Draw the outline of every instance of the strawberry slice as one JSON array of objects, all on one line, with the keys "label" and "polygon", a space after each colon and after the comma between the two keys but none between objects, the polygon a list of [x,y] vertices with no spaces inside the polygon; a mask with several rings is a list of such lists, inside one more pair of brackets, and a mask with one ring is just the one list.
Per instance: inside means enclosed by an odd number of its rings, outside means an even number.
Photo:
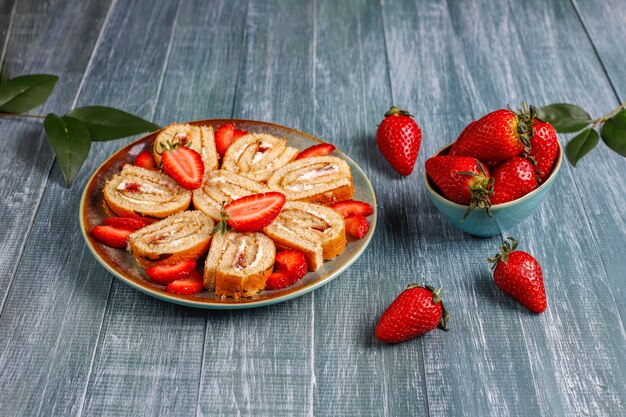
[{"label": "strawberry slice", "polygon": [[293,284],[297,280],[286,272],[278,271],[272,273],[268,278],[266,282],[265,289],[268,290],[276,290],[280,289],[285,288]]},{"label": "strawberry slice", "polygon": [[221,126],[216,130],[215,135],[216,151],[223,157],[230,146],[234,142],[241,137],[247,134],[248,132],[241,130],[237,130],[234,125],[229,123]]},{"label": "strawberry slice", "polygon": [[285,272],[294,278],[294,282],[302,278],[308,272],[308,265],[304,253],[296,250],[288,250],[277,253],[275,258],[276,268],[279,272]]},{"label": "strawberry slice", "polygon": [[235,129],[233,135],[233,142],[242,137],[248,134],[248,132],[243,130]]},{"label": "strawberry slice", "polygon": [[158,265],[147,268],[146,273],[153,281],[159,284],[166,285],[174,281],[190,276],[196,268],[196,260],[186,260],[173,265]]},{"label": "strawberry slice", "polygon": [[156,170],[156,163],[152,155],[149,151],[143,151],[135,158],[134,165],[147,169],[154,170]]},{"label": "strawberry slice", "polygon": [[115,228],[135,231],[140,229],[148,225],[148,223],[144,221],[137,219],[131,218],[109,217],[111,218],[105,218],[103,222],[105,226],[110,226]]},{"label": "strawberry slice", "polygon": [[366,218],[361,215],[357,214],[348,217],[344,220],[347,233],[354,238],[361,239],[365,236],[369,229],[369,224]]},{"label": "strawberry slice", "polygon": [[189,190],[197,189],[201,186],[204,173],[204,164],[199,153],[182,145],[178,142],[174,144],[167,144],[165,149],[162,154],[162,169],[181,186]]},{"label": "strawberry slice", "polygon": [[175,294],[180,294],[187,295],[194,294],[200,292],[203,288],[203,276],[199,272],[194,270],[188,277],[176,280],[172,282],[167,285],[167,292]]},{"label": "strawberry slice", "polygon": [[373,210],[371,206],[367,203],[359,201],[350,200],[337,203],[331,206],[331,208],[337,211],[345,218],[357,214],[363,216],[368,216],[372,214]]},{"label": "strawberry slice", "polygon": [[108,246],[115,248],[126,248],[127,244],[127,239],[130,234],[133,233],[133,230],[125,229],[121,229],[110,226],[104,225],[106,226],[95,226],[92,231],[92,234],[94,238]]},{"label": "strawberry slice", "polygon": [[[243,197],[232,201],[223,208],[224,217],[228,226],[243,232],[250,232],[259,231],[271,223],[279,213],[286,202],[286,198],[283,194],[276,192],[266,192],[268,193],[255,194]],[[215,231],[220,230],[225,231],[224,222],[220,222]]]},{"label": "strawberry slice", "polygon": [[306,149],[299,153],[295,160],[297,160],[309,157],[318,156],[323,156],[328,155],[336,149],[334,145],[327,143],[323,143],[321,144],[315,145]]}]

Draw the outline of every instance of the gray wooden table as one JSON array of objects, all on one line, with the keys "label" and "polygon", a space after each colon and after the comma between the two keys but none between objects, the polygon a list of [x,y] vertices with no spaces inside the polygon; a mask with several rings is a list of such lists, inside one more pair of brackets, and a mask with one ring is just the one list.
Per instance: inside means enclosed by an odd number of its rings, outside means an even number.
[{"label": "gray wooden table", "polygon": [[[295,300],[266,308],[240,311],[207,311],[190,309],[155,300],[128,287],[104,270],[87,250],[79,231],[78,202],[88,176],[114,151],[130,140],[96,144],[74,187],[67,189],[37,120],[0,119],[0,410],[1,416],[302,416],[306,415],[465,416],[626,416],[626,334],[626,160],[600,146],[574,169],[565,164],[552,192],[529,220],[504,235],[514,234],[543,266],[550,307],[544,315],[532,315],[506,297],[493,285],[486,257],[493,254],[500,239],[474,239],[450,227],[429,203],[421,177],[425,159],[454,138],[470,120],[506,104],[574,102],[598,116],[614,108],[626,98],[626,5],[623,0],[486,1],[280,1],[0,0],[0,53],[7,76],[45,72],[61,76],[53,97],[38,111],[63,113],[74,106],[96,104],[116,106],[162,124],[195,119],[234,117],[269,121],[290,126],[335,143],[362,166],[374,185],[379,203],[379,225],[370,247],[356,263],[331,284]],[[372,336],[376,319],[406,283],[417,280],[440,285],[452,315],[450,333],[436,332],[397,346],[382,345]],[[411,110],[423,129],[424,141],[415,174],[407,178],[398,177],[375,148],[374,134],[383,114],[392,103]]]}]

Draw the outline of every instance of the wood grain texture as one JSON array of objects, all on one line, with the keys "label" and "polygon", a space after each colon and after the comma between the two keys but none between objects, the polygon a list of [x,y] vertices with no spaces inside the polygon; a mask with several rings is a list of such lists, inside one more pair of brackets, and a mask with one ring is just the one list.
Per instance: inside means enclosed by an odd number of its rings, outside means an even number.
[{"label": "wood grain texture", "polygon": [[[70,108],[74,101],[93,46],[96,41],[107,10],[108,2],[89,4],[62,0],[47,3],[48,13],[31,13],[42,4],[37,1],[21,0],[15,4],[5,1],[0,8],[6,26],[0,25],[8,38],[0,37],[0,57],[4,56],[4,62],[0,63],[7,78],[34,73],[64,74],[57,84],[55,91],[45,105],[33,112],[43,114],[52,111],[64,111]],[[1,312],[40,201],[54,158],[51,150],[43,134],[43,126],[40,120],[7,118],[2,117],[0,121],[0,140],[5,148],[0,157],[0,166],[8,167],[0,177],[0,234],[0,308]],[[56,41],[59,32],[69,37],[67,43],[61,44]],[[89,16],[90,22],[75,22],[77,16]],[[77,53],[78,45],[82,48]]]},{"label": "wood grain texture", "polygon": [[[466,319],[477,319],[458,324],[459,314],[455,315],[455,329],[461,327],[466,344],[459,350],[458,340],[447,350],[440,352],[429,349],[425,358],[426,373],[441,377],[429,389],[429,404],[432,415],[459,414],[468,409],[483,415],[576,415],[586,413],[601,415],[619,415],[623,406],[623,329],[604,269],[593,258],[599,252],[590,233],[584,212],[565,190],[577,181],[565,166],[555,190],[527,222],[505,235],[515,233],[544,266],[548,293],[552,300],[547,315],[534,317],[524,312],[495,289],[485,263],[467,271],[472,262],[464,256],[486,258],[498,244],[492,239],[488,248],[481,239],[456,247],[466,271],[443,275],[453,279],[446,287],[464,296],[456,305]],[[569,25],[553,25],[559,19],[575,23],[573,10],[566,1],[546,7],[525,3],[523,7],[506,3],[489,4],[490,14],[485,14],[486,4],[437,3],[425,8],[417,8],[411,18],[403,18],[410,6],[390,7],[390,22],[386,21],[392,80],[399,80],[400,97],[424,110],[427,122],[449,114],[467,114],[475,117],[524,97],[531,102],[560,101],[555,96],[584,90],[591,79],[607,87],[606,79],[598,72],[599,62],[583,58],[567,59],[568,42],[579,48],[586,43],[583,31]],[[424,138],[455,137],[469,118],[460,126],[448,128],[434,136],[427,131]],[[402,84],[403,75],[418,67],[419,75]],[[456,378],[470,374],[469,381],[481,381],[469,388]],[[567,227],[555,220],[563,217],[566,211]],[[428,254],[432,259],[433,241],[428,241]],[[574,188],[573,194],[584,201],[585,197]],[[535,22],[531,29],[518,22]],[[426,156],[434,151],[425,143]],[[417,48],[424,56],[411,53]],[[606,325],[607,313],[613,324]],[[443,32],[433,33],[433,28],[441,28]],[[527,37],[534,40],[532,44],[524,42]],[[406,33],[415,35],[405,41]]]},{"label": "wood grain texture", "polygon": [[[593,178],[586,178],[578,184],[580,191],[586,198],[589,226],[593,232],[594,238],[601,250],[601,258],[620,313],[622,324],[626,319],[626,281],[623,276],[626,269],[626,259],[623,255],[623,243],[626,239],[626,201],[624,173],[626,169],[626,160],[606,150],[602,142],[591,156],[596,157],[579,162],[582,169],[597,165],[601,171],[599,178],[611,178],[607,181],[597,181]],[[597,92],[598,100],[593,107],[588,109],[594,118],[606,114],[626,99],[626,55],[624,51],[624,40],[626,36],[626,8],[620,2],[610,1],[598,3],[572,1],[575,7],[594,48],[610,81],[610,87]],[[580,97],[572,97],[573,103],[580,101]],[[595,198],[596,195],[610,196],[610,198]],[[617,99],[612,98],[611,88]]]},{"label": "wood grain texture", "polygon": [[[411,276],[425,266],[422,260],[413,256],[408,224],[412,208],[408,197],[418,184],[415,180],[402,181],[377,151],[374,138],[375,128],[392,102],[386,61],[380,3],[376,1],[358,1],[352,2],[318,1],[316,7],[315,90],[315,134],[337,146],[353,158],[367,173],[377,194],[379,224],[374,239],[363,256],[336,280],[315,292],[315,378],[314,415],[350,416],[380,414],[393,416],[408,415],[426,415],[428,410],[423,369],[422,341],[396,346],[381,346],[373,336],[373,326],[378,316],[396,293],[417,277]],[[432,335],[433,339],[440,340],[441,335]],[[395,250],[386,251],[392,244]],[[396,200],[406,197],[402,203]]]},{"label": "wood grain texture", "polygon": [[[246,311],[210,312],[207,316],[207,325],[203,359],[202,379],[199,395],[198,415],[207,416],[295,416],[310,415],[312,410],[313,359],[314,355],[312,324],[313,297],[309,294],[290,302]],[[313,2],[295,7],[290,1],[253,1],[247,6],[243,48],[237,78],[237,91],[232,117],[269,121],[311,132],[314,120],[311,116],[313,108]]]},{"label": "wood grain texture", "polygon": [[[624,41],[623,12],[614,0],[603,4],[529,1],[417,2],[406,0],[313,0],[297,4],[282,0],[152,2],[143,0],[100,2],[14,0],[0,0],[0,46],[5,39],[8,76],[47,71],[61,75],[60,85],[41,112],[69,110],[72,105],[102,104],[119,107],[162,124],[201,118],[236,117],[270,121],[297,128],[338,145],[366,171],[376,190],[379,208],[377,234],[360,260],[329,285],[287,303],[252,310],[208,312],[171,305],[148,297],[115,280],[86,250],[77,223],[78,202],[88,175],[113,152],[132,139],[96,144],[74,187],[66,190],[38,122],[0,120],[0,139],[9,146],[0,156],[0,410],[2,416],[310,415],[549,416],[626,416],[625,260],[622,254],[626,236],[625,160],[599,146],[574,169],[565,163],[551,194],[526,222],[510,231],[543,265],[550,304],[544,315],[530,314],[495,288],[485,258],[495,253],[500,238],[474,239],[447,225],[427,198],[422,177],[424,160],[456,137],[470,120],[507,104],[567,101],[580,104],[596,116],[608,112],[623,92],[624,54],[613,53]],[[443,287],[444,300],[452,315],[449,333],[438,331],[399,345],[383,345],[372,335],[377,317],[411,280]],[[424,140],[414,174],[406,179],[397,175],[375,148],[374,130],[391,103],[410,110],[422,128]]]}]

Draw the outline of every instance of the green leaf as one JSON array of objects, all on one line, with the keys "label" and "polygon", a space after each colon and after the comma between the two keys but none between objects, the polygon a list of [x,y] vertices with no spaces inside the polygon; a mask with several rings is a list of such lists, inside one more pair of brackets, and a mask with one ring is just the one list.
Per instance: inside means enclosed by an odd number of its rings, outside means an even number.
[{"label": "green leaf", "polygon": [[626,158],[626,109],[616,114],[604,123],[601,132],[602,139],[608,147]]},{"label": "green leaf", "polygon": [[88,155],[91,143],[90,134],[86,127],[78,120],[67,116],[61,117],[51,113],[47,115],[44,124],[45,131],[62,170],[68,188],[73,181],[82,166]]},{"label": "green leaf", "polygon": [[582,132],[569,141],[566,147],[566,155],[571,164],[575,167],[577,162],[597,145],[599,141],[599,135],[594,129],[587,129]]},{"label": "green leaf", "polygon": [[114,108],[102,106],[88,106],[75,109],[65,115],[79,120],[86,126],[90,133],[93,140],[98,141],[106,141],[125,137],[141,133],[160,129],[160,126],[131,114]]},{"label": "green leaf", "polygon": [[52,75],[40,74],[38,75],[30,75],[20,76],[9,80],[3,81],[0,85],[0,111],[8,113],[23,113],[41,105],[50,95],[59,77]]},{"label": "green leaf", "polygon": [[564,103],[557,103],[539,108],[539,112],[540,118],[552,124],[556,131],[560,133],[574,133],[586,127],[593,122],[589,114],[583,109],[575,105]]}]

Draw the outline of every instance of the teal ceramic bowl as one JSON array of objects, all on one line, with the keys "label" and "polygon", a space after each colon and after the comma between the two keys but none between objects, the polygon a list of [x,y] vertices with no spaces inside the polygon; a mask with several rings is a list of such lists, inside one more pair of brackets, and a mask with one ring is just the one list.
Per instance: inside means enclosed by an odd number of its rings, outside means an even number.
[{"label": "teal ceramic bowl", "polygon": [[[444,197],[424,171],[424,177],[429,196],[438,210],[452,225],[466,233],[481,237],[488,237],[500,235],[505,230],[512,228],[527,218],[543,200],[554,183],[562,162],[562,149],[559,143],[559,149],[556,160],[550,174],[543,184],[530,193],[516,200],[491,206],[491,210],[493,217],[489,217],[484,210],[476,209],[463,221],[463,216],[468,206],[455,203]],[[446,155],[452,145],[450,144],[435,154],[438,155]]]}]

